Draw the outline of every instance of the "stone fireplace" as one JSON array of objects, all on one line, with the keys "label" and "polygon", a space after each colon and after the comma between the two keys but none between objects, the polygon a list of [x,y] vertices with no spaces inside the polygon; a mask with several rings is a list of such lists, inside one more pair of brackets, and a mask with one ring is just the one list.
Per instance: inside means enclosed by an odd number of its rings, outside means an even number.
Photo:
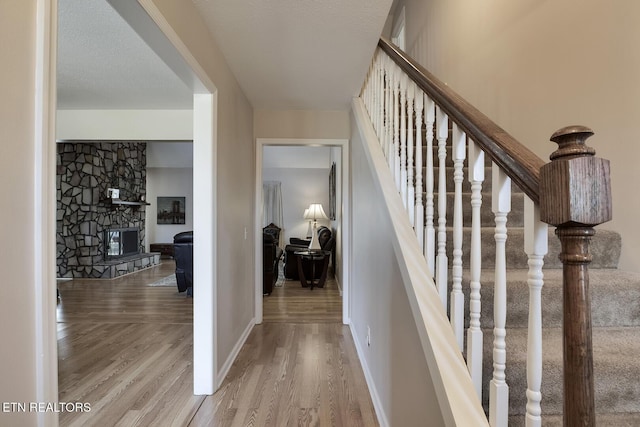
[{"label": "stone fireplace", "polygon": [[[146,143],[114,142],[66,143],[57,143],[57,277],[113,278],[159,262],[154,254],[143,254],[145,234],[145,212],[144,203],[138,203],[146,193]],[[114,256],[108,253],[108,230],[136,230],[136,234],[126,233],[118,236],[118,245],[126,242],[124,253]],[[120,200],[128,203],[115,204],[108,196],[108,188],[119,188]]]}]

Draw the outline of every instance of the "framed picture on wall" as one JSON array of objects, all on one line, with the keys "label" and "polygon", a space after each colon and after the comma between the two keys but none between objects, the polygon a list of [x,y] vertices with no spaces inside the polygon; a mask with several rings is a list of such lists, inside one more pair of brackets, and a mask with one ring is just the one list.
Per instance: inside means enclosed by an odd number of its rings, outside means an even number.
[{"label": "framed picture on wall", "polygon": [[186,197],[157,197],[157,224],[185,224],[186,220]]},{"label": "framed picture on wall", "polygon": [[329,220],[336,220],[336,163],[334,162],[330,168],[329,179]]}]

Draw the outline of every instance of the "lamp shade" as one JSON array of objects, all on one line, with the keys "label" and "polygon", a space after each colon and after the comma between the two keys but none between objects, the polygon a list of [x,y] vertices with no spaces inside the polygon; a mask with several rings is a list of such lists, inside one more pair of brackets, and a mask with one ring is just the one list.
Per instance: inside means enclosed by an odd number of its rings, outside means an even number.
[{"label": "lamp shade", "polygon": [[312,219],[310,218],[309,217],[309,208],[306,208],[304,211],[303,218],[306,219]]},{"label": "lamp shade", "polygon": [[311,219],[315,221],[315,220],[320,219],[328,219],[327,215],[325,213],[321,204],[319,203],[314,203],[309,206],[308,211],[308,216],[305,216],[306,219]]}]

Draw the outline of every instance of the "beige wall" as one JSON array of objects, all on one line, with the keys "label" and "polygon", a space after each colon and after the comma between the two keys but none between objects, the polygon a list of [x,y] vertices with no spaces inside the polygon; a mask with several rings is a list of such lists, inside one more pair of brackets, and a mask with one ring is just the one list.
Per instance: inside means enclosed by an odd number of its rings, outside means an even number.
[{"label": "beige wall", "polygon": [[[351,154],[352,216],[355,220],[352,225],[352,252],[350,297],[353,301],[351,313],[351,329],[360,352],[363,368],[368,374],[372,396],[382,414],[381,425],[398,426],[445,426],[418,332],[405,286],[404,279],[393,244],[395,230],[384,197],[375,183],[378,179],[371,170],[365,154],[364,142],[360,133],[355,129],[351,138]],[[370,347],[365,338],[370,329]]]},{"label": "beige wall", "polygon": [[407,50],[417,60],[546,161],[556,146],[548,140],[554,131],[567,125],[580,124],[591,127],[597,133],[588,143],[597,150],[597,155],[611,160],[613,196],[613,221],[603,226],[623,234],[623,246],[620,268],[640,271],[640,230],[635,219],[640,208],[640,199],[635,188],[640,180],[640,169],[635,164],[635,159],[640,157],[640,150],[634,126],[640,114],[640,48],[640,27],[636,19],[640,14],[640,1],[559,0],[551,1],[527,0],[489,0],[480,2],[433,0],[403,0],[406,7]]},{"label": "beige wall", "polygon": [[[0,284],[0,335],[2,339],[2,349],[0,353],[0,402],[38,402],[36,378],[36,293],[38,285],[34,268],[34,228],[36,220],[34,216],[35,172],[35,78],[36,2],[21,0],[0,1],[0,57],[5,65],[0,68],[0,140],[1,147],[0,164],[3,207],[0,211],[3,241],[0,257],[2,268],[2,280]],[[0,413],[0,425],[35,426],[37,421],[35,414]]]},{"label": "beige wall", "polygon": [[348,111],[284,110],[256,110],[254,114],[254,134],[256,138],[281,138],[334,139],[350,139],[350,120]]},{"label": "beige wall", "polygon": [[[253,227],[255,168],[255,159],[253,139],[253,110],[227,65],[223,55],[202,21],[191,1],[153,0],[155,4],[217,89],[218,99],[217,191],[218,220],[217,235],[218,248],[217,259],[217,315],[218,347],[217,352],[218,368],[221,369],[254,316],[254,290]],[[245,240],[245,229],[249,233]]]}]

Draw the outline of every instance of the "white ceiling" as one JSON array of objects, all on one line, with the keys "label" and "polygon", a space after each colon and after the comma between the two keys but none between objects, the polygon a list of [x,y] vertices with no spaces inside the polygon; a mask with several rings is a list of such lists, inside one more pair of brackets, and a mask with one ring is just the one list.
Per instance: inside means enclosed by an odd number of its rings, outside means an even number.
[{"label": "white ceiling", "polygon": [[59,20],[57,76],[58,109],[192,109],[192,92],[120,16],[106,0],[59,0]]},{"label": "white ceiling", "polygon": [[[358,94],[373,52],[391,5],[391,0],[193,0],[219,45],[240,85],[254,107],[260,109],[302,109],[347,110],[352,97]],[[106,0],[59,0],[58,101],[60,109],[94,109],[139,108],[191,109],[192,91],[162,61],[111,7]]]}]

